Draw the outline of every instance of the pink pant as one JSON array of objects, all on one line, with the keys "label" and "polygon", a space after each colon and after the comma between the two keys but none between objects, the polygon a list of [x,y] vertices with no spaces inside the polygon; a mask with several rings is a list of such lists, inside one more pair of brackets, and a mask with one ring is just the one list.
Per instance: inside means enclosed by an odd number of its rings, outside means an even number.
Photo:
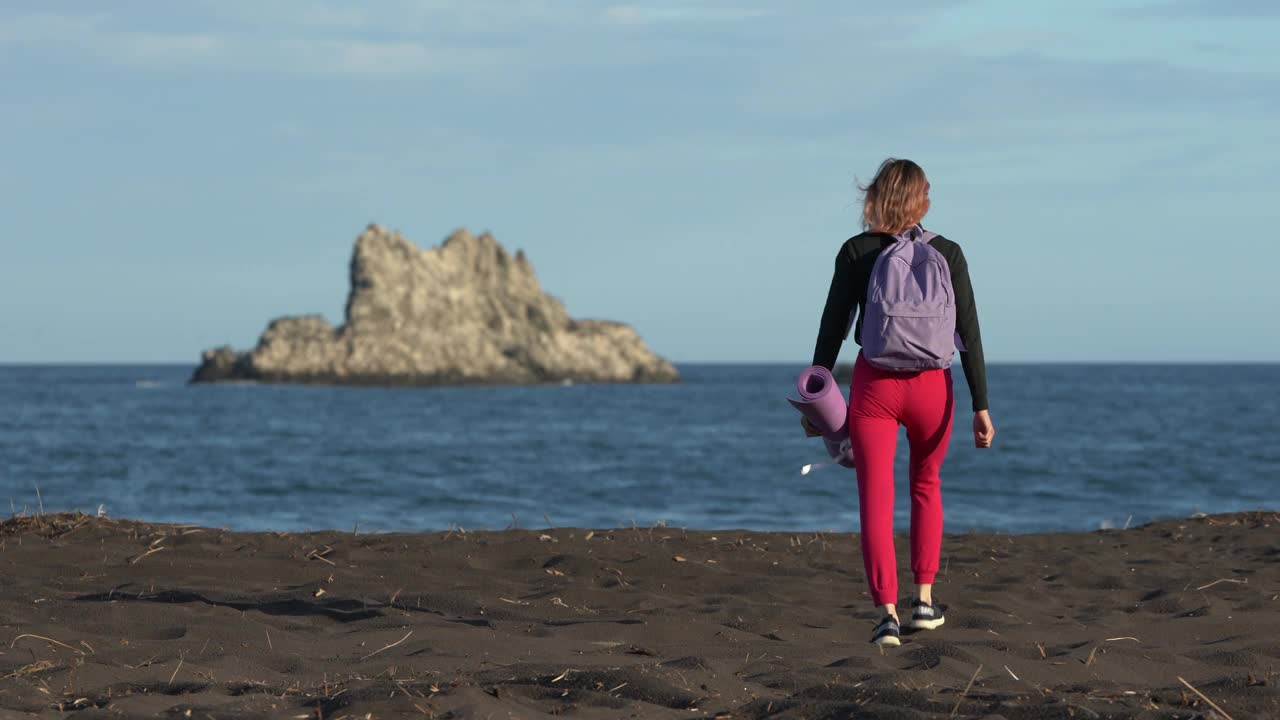
[{"label": "pink pant", "polygon": [[855,367],[851,391],[849,426],[856,463],[860,507],[862,555],[874,604],[897,603],[898,584],[893,532],[894,510],[894,460],[899,424],[906,427],[910,450],[911,525],[910,530],[911,566],[916,584],[931,584],[938,570],[943,523],[939,475],[951,434],[954,400],[950,369],[904,373],[879,370],[859,354]]}]

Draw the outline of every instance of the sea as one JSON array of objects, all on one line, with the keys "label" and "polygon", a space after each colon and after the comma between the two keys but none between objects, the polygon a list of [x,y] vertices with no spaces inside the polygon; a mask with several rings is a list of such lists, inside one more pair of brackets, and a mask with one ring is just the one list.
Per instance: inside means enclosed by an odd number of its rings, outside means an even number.
[{"label": "sea", "polygon": [[[670,385],[575,385],[515,387],[368,388],[249,384],[189,385],[192,366],[0,365],[0,500],[14,514],[72,510],[149,521],[256,530],[342,529],[362,532],[622,527],[847,532],[859,529],[856,475],[849,468],[823,467],[802,476],[802,466],[827,460],[820,441],[804,437],[797,412],[786,403],[802,365],[681,365],[682,383]],[[1280,509],[1280,365],[989,365],[990,410],[999,433],[992,449],[973,448],[968,394],[958,366],[956,427],[941,479],[947,532],[1090,531],[1207,513]],[[898,443],[896,523],[905,530],[909,522],[905,433]]]}]

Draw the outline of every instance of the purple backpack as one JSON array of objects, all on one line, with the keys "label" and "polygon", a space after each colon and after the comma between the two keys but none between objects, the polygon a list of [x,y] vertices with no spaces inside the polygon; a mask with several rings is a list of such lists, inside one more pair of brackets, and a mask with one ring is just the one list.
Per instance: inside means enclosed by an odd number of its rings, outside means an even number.
[{"label": "purple backpack", "polygon": [[871,273],[860,336],[863,354],[873,366],[890,371],[913,371],[951,367],[955,350],[956,306],[949,265],[944,256],[928,243],[936,235],[917,226],[896,237],[896,241],[879,254]]}]

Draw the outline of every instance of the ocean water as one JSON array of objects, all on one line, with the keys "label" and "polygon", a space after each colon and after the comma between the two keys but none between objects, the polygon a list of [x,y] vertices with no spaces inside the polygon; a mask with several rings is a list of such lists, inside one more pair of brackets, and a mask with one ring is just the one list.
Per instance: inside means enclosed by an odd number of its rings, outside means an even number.
[{"label": "ocean water", "polygon": [[[189,366],[0,366],[0,499],[13,513],[75,509],[121,517],[246,529],[292,530],[359,527],[362,531],[621,526],[855,531],[859,526],[854,472],[833,467],[802,477],[800,466],[826,459],[820,441],[804,438],[796,412],[785,402],[801,365],[693,365],[680,367],[685,380],[679,385],[388,389],[254,385],[188,386]],[[1276,495],[1280,470],[1280,366],[994,365],[988,369],[997,439],[993,450],[973,449],[967,391],[957,366],[957,426],[942,475],[947,532],[1085,530],[1205,513],[1280,508]],[[898,447],[898,525],[908,526],[905,436]]]}]

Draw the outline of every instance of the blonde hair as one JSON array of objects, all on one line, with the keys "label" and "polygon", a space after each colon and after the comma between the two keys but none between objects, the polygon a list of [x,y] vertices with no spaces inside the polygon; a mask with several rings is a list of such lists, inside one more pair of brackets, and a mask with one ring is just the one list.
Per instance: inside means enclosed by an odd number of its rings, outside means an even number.
[{"label": "blonde hair", "polygon": [[863,224],[866,229],[898,234],[907,230],[919,223],[929,209],[928,189],[929,184],[923,170],[911,160],[890,158],[882,163],[870,184],[859,187],[863,193]]}]

